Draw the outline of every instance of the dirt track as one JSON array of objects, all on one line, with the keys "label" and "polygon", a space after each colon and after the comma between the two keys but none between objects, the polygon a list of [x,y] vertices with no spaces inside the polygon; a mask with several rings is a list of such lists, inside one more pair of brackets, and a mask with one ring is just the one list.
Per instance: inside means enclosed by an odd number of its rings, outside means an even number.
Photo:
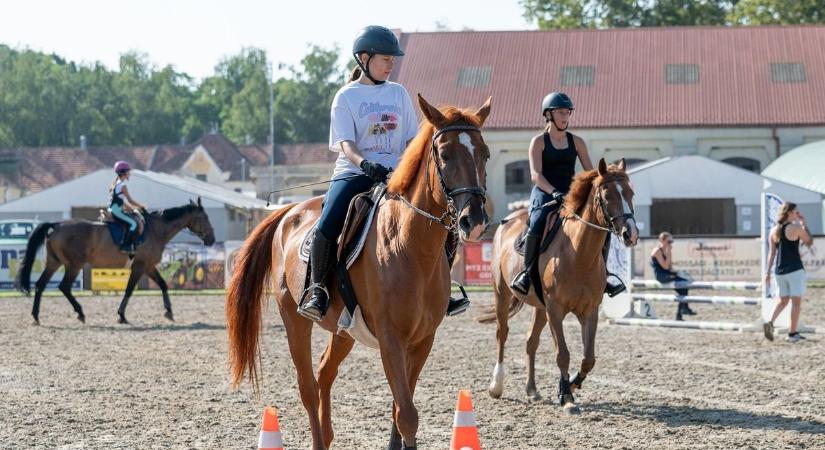
[{"label": "dirt track", "polygon": [[[493,400],[485,393],[495,360],[495,326],[477,325],[473,319],[491,299],[490,294],[476,292],[471,312],[444,322],[415,396],[420,414],[419,449],[443,449],[448,446],[457,389],[472,389],[482,445],[484,449],[607,448],[825,448],[825,354],[821,335],[811,335],[804,343],[767,342],[758,334],[654,329],[599,325],[596,366],[577,398],[583,414],[567,417],[553,401],[558,378],[549,332],[544,332],[538,358],[538,385],[545,400],[530,403],[525,398],[524,337],[531,313],[528,307],[512,320],[506,363],[509,372],[502,400]],[[128,314],[133,326],[115,325],[117,298],[81,298],[89,322],[77,323],[65,299],[44,298],[40,327],[30,326],[30,298],[1,298],[0,304],[0,449],[168,449],[224,449],[255,448],[263,402],[278,406],[287,449],[308,448],[308,424],[299,400],[283,328],[271,304],[263,347],[264,379],[261,403],[254,398],[248,384],[240,391],[229,390],[222,296],[172,297],[177,323],[163,320],[160,297],[133,298]],[[334,449],[386,449],[391,399],[376,351],[357,345],[343,367],[334,391],[336,439]],[[825,326],[825,289],[812,289],[803,306],[803,320],[810,324]],[[701,319],[755,319],[755,308],[697,306]],[[566,326],[573,353],[572,372],[576,372],[581,351],[577,322],[569,321]],[[318,331],[314,348],[319,356],[328,336]],[[674,307],[659,308],[659,316],[670,316]]]}]

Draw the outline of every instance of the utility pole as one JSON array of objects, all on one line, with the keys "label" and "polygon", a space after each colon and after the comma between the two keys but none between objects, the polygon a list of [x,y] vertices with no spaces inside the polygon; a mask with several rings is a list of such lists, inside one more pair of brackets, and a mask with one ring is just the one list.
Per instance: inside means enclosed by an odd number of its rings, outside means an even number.
[{"label": "utility pole", "polygon": [[269,134],[269,138],[270,152],[269,156],[270,168],[270,185],[269,192],[274,191],[274,115],[274,97],[272,75],[273,77],[272,64],[268,60],[267,67],[267,82],[269,86],[269,122],[270,127]]}]

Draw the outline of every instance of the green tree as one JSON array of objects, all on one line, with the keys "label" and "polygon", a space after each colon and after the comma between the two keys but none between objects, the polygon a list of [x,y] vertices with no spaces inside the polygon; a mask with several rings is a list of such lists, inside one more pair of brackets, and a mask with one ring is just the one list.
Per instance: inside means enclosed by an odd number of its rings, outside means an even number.
[{"label": "green tree", "polygon": [[728,1],[708,0],[697,1],[693,0],[658,0],[653,2],[648,9],[644,11],[643,26],[714,26],[725,25],[728,12],[732,9],[733,2]]},{"label": "green tree", "polygon": [[329,111],[334,95],[344,82],[344,72],[338,64],[339,48],[327,50],[317,46],[311,46],[310,51],[301,61],[301,68],[290,67],[292,78],[279,80],[276,84],[275,115],[277,119],[276,131],[282,142],[321,142],[328,140],[329,130]]},{"label": "green tree", "polygon": [[265,51],[257,48],[244,48],[240,53],[220,61],[215,68],[215,74],[203,80],[193,96],[193,103],[189,118],[184,125],[184,133],[193,139],[214,128],[218,128],[235,142],[245,142],[248,138],[257,143],[265,143],[269,132],[269,104],[268,63]]},{"label": "green tree", "polygon": [[740,0],[731,11],[728,17],[731,23],[745,25],[783,25],[806,24],[820,24],[825,23],[825,0]]},{"label": "green tree", "polygon": [[614,28],[644,26],[718,25],[725,25],[727,15],[737,0],[556,0],[520,0],[525,19],[538,25],[540,29],[599,28]]},{"label": "green tree", "polygon": [[519,0],[524,10],[523,16],[527,21],[536,23],[540,29],[560,29],[583,28],[591,28],[596,26],[595,11],[598,1],[590,0]]}]

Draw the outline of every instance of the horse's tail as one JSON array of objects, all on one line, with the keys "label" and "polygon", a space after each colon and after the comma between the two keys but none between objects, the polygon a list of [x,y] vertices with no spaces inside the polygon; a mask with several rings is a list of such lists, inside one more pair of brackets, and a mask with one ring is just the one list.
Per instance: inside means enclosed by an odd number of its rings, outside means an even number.
[{"label": "horse's tail", "polygon": [[28,296],[30,292],[30,282],[32,267],[38,251],[45,241],[48,234],[57,224],[52,222],[44,222],[37,226],[31,234],[28,241],[23,260],[19,268],[15,281],[15,287]]},{"label": "horse's tail", "polygon": [[[496,322],[497,314],[495,304],[487,309],[480,315],[476,317],[477,322],[487,324]],[[518,313],[523,307],[524,303],[518,299],[514,296],[510,298],[510,303],[508,307],[508,313],[509,317],[512,317]]]},{"label": "horse's tail", "polygon": [[237,387],[246,374],[257,390],[258,380],[257,354],[259,347],[259,336],[262,325],[262,307],[265,292],[269,285],[271,272],[273,238],[280,222],[287,212],[293,208],[294,204],[285,207],[271,214],[258,225],[247,238],[236,256],[232,277],[226,294],[225,311],[229,344],[229,354],[233,386]]}]

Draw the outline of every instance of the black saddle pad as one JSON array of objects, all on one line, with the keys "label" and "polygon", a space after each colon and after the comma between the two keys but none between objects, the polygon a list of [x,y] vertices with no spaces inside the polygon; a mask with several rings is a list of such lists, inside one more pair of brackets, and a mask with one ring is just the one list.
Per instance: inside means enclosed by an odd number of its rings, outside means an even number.
[{"label": "black saddle pad", "polygon": [[[128,228],[127,226],[118,222],[105,222],[110,232],[110,234],[115,244],[120,245],[122,242]],[[136,246],[144,242],[146,234],[147,229],[147,225],[144,223],[144,229],[142,234],[138,238],[133,241]]]}]

